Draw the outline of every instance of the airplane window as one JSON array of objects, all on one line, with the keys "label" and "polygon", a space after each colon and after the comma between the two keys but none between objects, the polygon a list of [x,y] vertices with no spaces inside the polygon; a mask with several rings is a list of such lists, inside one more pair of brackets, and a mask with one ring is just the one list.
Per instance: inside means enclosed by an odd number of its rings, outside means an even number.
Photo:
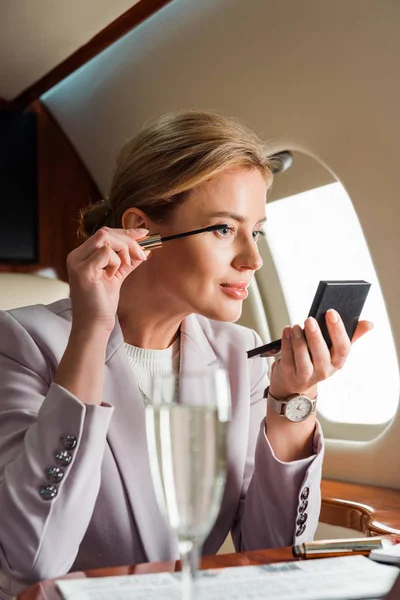
[{"label": "airplane window", "polygon": [[399,398],[399,380],[396,350],[380,286],[358,218],[351,201],[342,185],[337,182],[267,203],[267,215],[266,238],[284,294],[291,324],[305,322],[318,282],[323,279],[363,279],[373,283],[361,316],[374,322],[375,328],[356,343],[344,368],[319,386],[319,413],[325,418],[335,422],[361,424],[381,424],[390,420],[396,412]]}]

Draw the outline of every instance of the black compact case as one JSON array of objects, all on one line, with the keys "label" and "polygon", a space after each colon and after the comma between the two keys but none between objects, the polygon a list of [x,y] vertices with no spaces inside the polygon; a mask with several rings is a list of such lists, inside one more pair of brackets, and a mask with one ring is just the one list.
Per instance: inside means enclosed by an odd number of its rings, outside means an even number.
[{"label": "black compact case", "polygon": [[[363,307],[370,288],[371,284],[363,280],[341,280],[335,281],[327,280],[325,281],[320,281],[308,315],[314,317],[317,321],[326,342],[329,348],[332,344],[326,324],[325,315],[328,309],[333,308],[340,314],[349,338],[352,339]],[[268,344],[254,349],[247,352],[248,358],[260,355],[268,357],[272,357],[277,355],[281,348],[281,340],[276,340]]]},{"label": "black compact case", "polygon": [[341,317],[348,335],[351,341],[354,334],[363,307],[370,288],[371,284],[362,280],[348,281],[321,281],[318,287],[308,316],[313,316],[317,321],[326,342],[329,348],[332,344],[326,324],[325,315],[328,309],[333,308],[339,313]]}]

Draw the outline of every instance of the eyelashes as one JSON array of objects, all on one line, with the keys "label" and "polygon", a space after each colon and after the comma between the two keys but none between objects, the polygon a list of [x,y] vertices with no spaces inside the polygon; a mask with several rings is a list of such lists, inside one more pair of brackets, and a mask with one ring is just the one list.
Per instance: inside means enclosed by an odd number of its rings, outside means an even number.
[{"label": "eyelashes", "polygon": [[232,227],[228,225],[223,225],[218,231],[218,232],[220,236],[225,238],[228,237],[228,234],[232,234],[235,233],[235,229]]},{"label": "eyelashes", "polygon": [[[225,225],[221,225],[220,229],[216,231],[216,234],[225,239],[226,239],[231,236],[229,235],[233,235],[237,232],[233,226]],[[259,240],[260,236],[264,237],[266,236],[266,232],[265,231],[261,229],[262,230],[257,230],[252,233],[254,241],[256,242]]]},{"label": "eyelashes", "polygon": [[257,234],[256,241],[258,240],[260,236],[262,237],[266,237],[266,233],[265,231],[261,229],[262,230],[258,230],[254,232],[253,233],[253,234]]}]

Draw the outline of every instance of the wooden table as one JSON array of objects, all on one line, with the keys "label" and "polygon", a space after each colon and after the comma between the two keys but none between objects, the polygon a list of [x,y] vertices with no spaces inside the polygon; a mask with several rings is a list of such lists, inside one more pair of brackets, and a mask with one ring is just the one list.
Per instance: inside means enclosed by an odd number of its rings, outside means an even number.
[{"label": "wooden table", "polygon": [[[368,536],[387,534],[400,534],[400,490],[337,481],[323,480],[321,485],[322,499],[321,521],[327,523],[358,530]],[[232,566],[255,565],[294,560],[291,553],[291,548],[281,548],[275,549],[233,554],[226,554],[202,558],[202,568],[221,568]],[[71,573],[63,578],[102,577],[106,576],[164,572],[169,572],[181,569],[178,561],[162,563],[149,563],[133,566],[93,570],[85,572]],[[60,600],[61,596],[56,590],[53,579],[32,586],[23,593],[18,596],[18,600]]]},{"label": "wooden table", "polygon": [[[205,569],[212,568],[223,568],[233,566],[243,566],[274,563],[279,562],[297,560],[292,557],[291,548],[287,547],[285,548],[273,549],[240,553],[211,556],[202,558],[201,564],[201,568]],[[168,572],[180,571],[180,561],[170,561],[172,562],[148,563],[133,566],[108,568],[72,573],[56,579],[62,579],[115,576],[122,575]],[[17,600],[61,600],[62,596],[58,592],[52,579],[32,586],[22,593],[17,596]]]}]

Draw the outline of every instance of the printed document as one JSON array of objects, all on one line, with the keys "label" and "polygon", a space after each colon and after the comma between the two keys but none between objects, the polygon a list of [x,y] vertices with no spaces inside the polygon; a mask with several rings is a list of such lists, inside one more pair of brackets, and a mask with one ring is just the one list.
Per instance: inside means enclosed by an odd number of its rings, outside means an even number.
[{"label": "printed document", "polygon": [[[388,593],[399,573],[399,568],[373,562],[366,557],[358,555],[354,556],[318,559],[263,565],[199,571],[199,595],[202,600],[360,600],[381,598]],[[114,577],[58,580],[56,584],[65,600],[155,600],[182,600],[181,573],[160,573]]]}]

